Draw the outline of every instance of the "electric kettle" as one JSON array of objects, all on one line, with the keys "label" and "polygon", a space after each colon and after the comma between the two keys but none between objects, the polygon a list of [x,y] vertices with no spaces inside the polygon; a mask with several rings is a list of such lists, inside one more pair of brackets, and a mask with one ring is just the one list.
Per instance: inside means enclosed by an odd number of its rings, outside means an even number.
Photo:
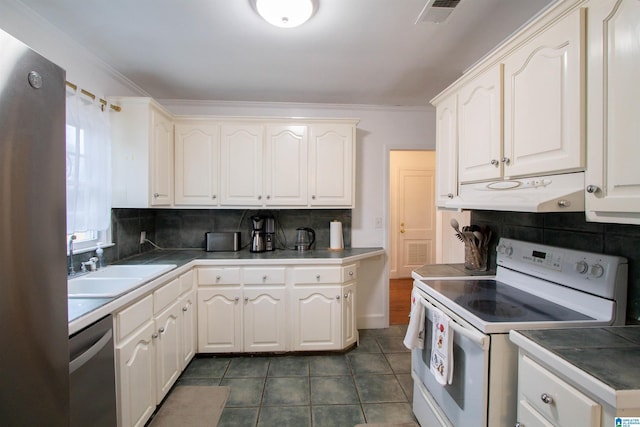
[{"label": "electric kettle", "polygon": [[297,229],[297,236],[296,240],[295,247],[298,251],[303,251],[311,249],[315,241],[315,232],[312,228],[301,227]]}]

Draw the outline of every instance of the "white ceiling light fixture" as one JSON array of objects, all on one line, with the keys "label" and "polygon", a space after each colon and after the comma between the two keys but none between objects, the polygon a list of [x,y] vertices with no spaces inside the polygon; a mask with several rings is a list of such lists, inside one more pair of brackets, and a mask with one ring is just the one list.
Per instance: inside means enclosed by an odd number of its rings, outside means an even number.
[{"label": "white ceiling light fixture", "polygon": [[314,13],[317,5],[317,0],[254,0],[256,10],[263,19],[275,26],[283,28],[292,28],[300,26],[308,20]]}]

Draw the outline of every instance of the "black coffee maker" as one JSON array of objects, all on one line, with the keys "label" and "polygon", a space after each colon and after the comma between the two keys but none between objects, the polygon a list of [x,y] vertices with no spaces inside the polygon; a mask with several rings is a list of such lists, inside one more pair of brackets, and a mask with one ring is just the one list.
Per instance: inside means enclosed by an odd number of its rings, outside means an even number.
[{"label": "black coffee maker", "polygon": [[267,216],[253,216],[251,218],[253,226],[251,238],[250,252],[256,252],[273,251],[275,248],[275,221],[273,217]]}]

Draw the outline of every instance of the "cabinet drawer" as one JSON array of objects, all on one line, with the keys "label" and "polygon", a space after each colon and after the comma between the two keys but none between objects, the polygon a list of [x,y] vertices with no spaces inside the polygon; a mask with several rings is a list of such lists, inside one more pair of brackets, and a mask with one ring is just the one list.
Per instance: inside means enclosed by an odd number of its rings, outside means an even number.
[{"label": "cabinet drawer", "polygon": [[270,268],[266,267],[257,268],[243,268],[243,280],[244,284],[285,284],[285,268],[281,267],[274,267]]},{"label": "cabinet drawer", "polygon": [[172,303],[178,300],[180,293],[180,283],[179,279],[175,279],[168,283],[157,290],[153,293],[154,299],[154,315],[162,311]]},{"label": "cabinet drawer", "polygon": [[195,273],[194,275],[195,270],[190,270],[190,271],[180,276],[180,295],[183,295],[193,290],[195,282],[194,279]]},{"label": "cabinet drawer", "polygon": [[116,314],[116,340],[118,341],[122,340],[138,328],[143,325],[153,317],[153,299],[152,295],[148,295],[148,296]]},{"label": "cabinet drawer", "polygon": [[240,284],[240,268],[202,268],[198,270],[198,285],[236,285]]},{"label": "cabinet drawer", "polygon": [[[533,409],[555,425],[583,427],[595,427],[600,425],[601,407],[598,403],[593,401],[576,389],[553,374],[526,356],[521,357],[519,367],[519,401],[525,400]],[[549,404],[544,402],[544,394],[548,397]]]},{"label": "cabinet drawer", "polygon": [[353,264],[342,267],[342,282],[347,282],[358,279],[357,278],[357,266],[356,264]]},{"label": "cabinet drawer", "polygon": [[338,283],[342,283],[342,271],[341,267],[299,267],[294,269],[294,278],[295,284],[317,284]]}]

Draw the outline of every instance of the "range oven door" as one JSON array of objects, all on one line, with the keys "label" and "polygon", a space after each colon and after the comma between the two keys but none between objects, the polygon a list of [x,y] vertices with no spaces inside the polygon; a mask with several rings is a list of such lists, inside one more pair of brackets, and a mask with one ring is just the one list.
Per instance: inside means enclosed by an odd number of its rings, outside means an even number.
[{"label": "range oven door", "polygon": [[[471,427],[487,427],[489,349],[490,337],[481,333],[437,302],[420,292],[425,301],[426,312],[425,319],[425,348],[412,350],[412,375],[414,383],[413,411],[422,427],[460,426]],[[450,317],[450,326],[453,331],[454,342],[453,349],[453,376],[451,384],[444,386],[439,384],[429,370],[432,342],[432,312],[429,308],[435,306]]]}]

